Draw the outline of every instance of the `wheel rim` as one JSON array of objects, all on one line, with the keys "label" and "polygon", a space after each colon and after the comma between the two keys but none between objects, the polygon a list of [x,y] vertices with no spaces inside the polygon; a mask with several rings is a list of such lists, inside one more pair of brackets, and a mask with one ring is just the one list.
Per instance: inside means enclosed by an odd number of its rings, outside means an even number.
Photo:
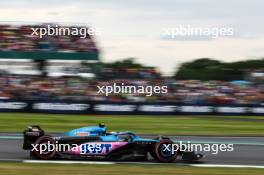
[{"label": "wheel rim", "polygon": [[54,147],[54,150],[50,151],[52,150],[44,150],[41,154],[40,149],[40,145],[44,145],[53,144],[55,147],[55,142],[52,138],[48,136],[43,136],[45,137],[41,137],[34,143],[37,144],[38,151],[36,150],[33,151],[34,155],[40,159],[45,159],[45,160],[54,158],[54,157],[56,153],[56,149]]}]

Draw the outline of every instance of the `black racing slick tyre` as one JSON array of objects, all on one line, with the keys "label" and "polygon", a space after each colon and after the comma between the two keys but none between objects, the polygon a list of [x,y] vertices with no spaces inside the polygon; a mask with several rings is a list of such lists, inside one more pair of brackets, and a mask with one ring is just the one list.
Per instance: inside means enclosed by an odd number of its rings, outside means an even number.
[{"label": "black racing slick tyre", "polygon": [[[178,152],[177,154],[177,152],[173,153],[172,150],[172,146],[173,142],[171,140],[167,139],[164,139],[159,142],[155,144],[154,150],[155,156],[152,156],[158,161],[164,163],[174,162],[176,160]],[[166,146],[168,147],[168,145],[170,145],[169,148],[171,149],[167,149]]]},{"label": "black racing slick tyre", "polygon": [[[32,150],[30,154],[31,154],[31,156],[36,158],[38,159],[47,160],[54,159],[56,154],[56,148],[55,150],[56,143],[54,139],[50,136],[46,135],[37,139],[35,143],[35,149]],[[48,145],[53,145],[52,150],[51,148],[50,150]],[[45,149],[43,151],[43,148],[47,148]]]}]

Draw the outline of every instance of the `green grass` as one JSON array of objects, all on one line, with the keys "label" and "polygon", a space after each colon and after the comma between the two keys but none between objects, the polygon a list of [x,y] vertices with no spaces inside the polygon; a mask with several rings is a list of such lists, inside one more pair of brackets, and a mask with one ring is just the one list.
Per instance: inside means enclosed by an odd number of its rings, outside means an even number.
[{"label": "green grass", "polygon": [[84,165],[74,164],[70,165],[56,164],[34,164],[12,163],[0,163],[0,175],[46,175],[56,174],[57,175],[85,175],[89,174],[94,175],[124,175],[122,174],[131,175],[139,174],[142,175],[170,175],[174,174],[187,175],[263,175],[264,171],[263,169],[243,168],[203,168],[182,166],[168,165],[130,165],[126,164],[114,165]]},{"label": "green grass", "polygon": [[69,115],[39,114],[17,113],[0,113],[0,132],[22,132],[26,127],[26,126],[34,124],[39,125],[45,130],[49,132],[63,132],[74,128],[91,125],[96,125],[101,122],[103,122],[107,125],[109,130],[120,131],[130,130],[139,133],[151,134],[176,135],[212,135],[235,136],[264,136],[264,119],[259,118],[243,117],[221,116],[179,116],[111,116],[79,115]]}]

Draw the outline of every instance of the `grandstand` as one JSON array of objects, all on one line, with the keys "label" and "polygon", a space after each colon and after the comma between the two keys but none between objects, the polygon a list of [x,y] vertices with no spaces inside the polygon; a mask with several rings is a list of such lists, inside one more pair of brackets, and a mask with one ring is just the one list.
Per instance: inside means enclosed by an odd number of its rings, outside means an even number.
[{"label": "grandstand", "polygon": [[[65,65],[67,68],[73,65],[77,66],[82,61],[99,61],[99,52],[94,41],[93,36],[87,35],[87,38],[82,38],[78,35],[74,36],[73,35],[61,36],[45,36],[41,38],[36,35],[32,35],[32,28],[45,28],[48,24],[36,25],[26,25],[0,24],[0,52],[1,70],[8,72],[11,74],[22,74],[39,75],[50,70],[46,70],[47,62],[51,65]],[[61,70],[58,74],[65,74]],[[63,26],[69,28],[72,26]],[[32,65],[31,61],[35,61]]]}]

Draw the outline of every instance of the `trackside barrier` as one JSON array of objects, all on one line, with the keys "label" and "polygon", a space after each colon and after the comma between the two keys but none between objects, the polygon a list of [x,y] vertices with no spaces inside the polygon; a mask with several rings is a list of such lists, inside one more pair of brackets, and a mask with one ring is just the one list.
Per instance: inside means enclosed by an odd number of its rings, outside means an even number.
[{"label": "trackside barrier", "polygon": [[125,114],[156,115],[179,115],[183,114],[188,115],[188,114],[193,115],[264,115],[264,106],[258,105],[220,105],[212,104],[200,105],[164,102],[162,103],[153,102],[155,103],[121,102],[114,102],[92,101],[48,101],[8,100],[0,100],[0,112],[29,112],[50,113],[73,114]]}]

